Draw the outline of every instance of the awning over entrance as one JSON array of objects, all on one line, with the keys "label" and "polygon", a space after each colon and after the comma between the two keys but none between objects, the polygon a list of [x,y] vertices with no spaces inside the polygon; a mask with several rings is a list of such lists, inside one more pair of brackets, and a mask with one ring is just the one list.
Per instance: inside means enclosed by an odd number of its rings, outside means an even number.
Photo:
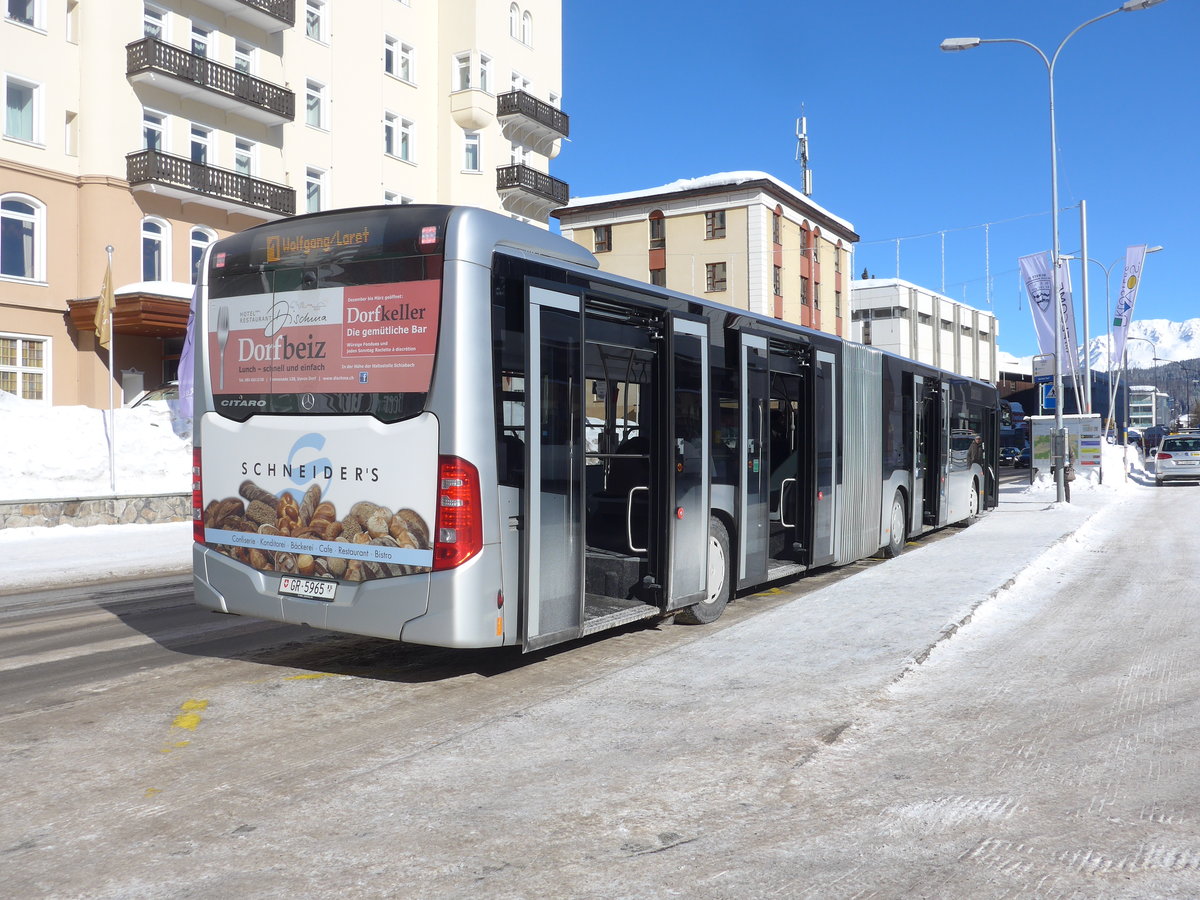
[{"label": "awning over entrance", "polygon": [[[113,331],[117,334],[170,338],[184,338],[188,320],[192,287],[171,282],[143,282],[122,287],[115,291],[116,305],[113,318]],[[80,332],[95,331],[95,316],[99,298],[93,298],[68,301],[71,325]],[[186,296],[180,296],[186,290]]]}]

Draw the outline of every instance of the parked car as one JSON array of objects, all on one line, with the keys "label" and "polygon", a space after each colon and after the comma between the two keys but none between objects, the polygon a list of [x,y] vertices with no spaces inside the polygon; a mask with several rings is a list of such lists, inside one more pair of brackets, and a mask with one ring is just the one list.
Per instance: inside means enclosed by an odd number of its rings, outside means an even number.
[{"label": "parked car", "polygon": [[999,457],[998,461],[1000,466],[1010,466],[1015,467],[1021,452],[1019,447],[1001,447],[999,451]]},{"label": "parked car", "polygon": [[131,408],[147,404],[160,403],[166,404],[169,400],[177,400],[179,396],[179,382],[174,380],[154,389],[143,391],[128,404]]},{"label": "parked car", "polygon": [[1187,480],[1200,481],[1200,436],[1186,435],[1167,435],[1162,441],[1155,456],[1155,480],[1157,485],[1161,486],[1168,480]]},{"label": "parked car", "polygon": [[1027,446],[1020,449],[1017,460],[1014,464],[1015,467],[1022,468],[1029,468],[1031,465],[1031,452],[1030,447]]}]

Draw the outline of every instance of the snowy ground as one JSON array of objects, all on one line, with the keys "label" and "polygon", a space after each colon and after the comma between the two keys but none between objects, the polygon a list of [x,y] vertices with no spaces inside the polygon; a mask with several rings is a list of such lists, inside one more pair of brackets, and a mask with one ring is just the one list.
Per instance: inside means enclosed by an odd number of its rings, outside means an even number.
[{"label": "snowy ground", "polygon": [[[191,564],[191,522],[150,525],[0,529],[0,594],[114,579],[187,572]],[[108,495],[109,491],[108,446],[104,412],[84,407],[46,407],[0,392],[0,434],[28,436],[28,440],[0,442],[0,501]],[[190,490],[191,444],[173,432],[166,407],[117,410],[117,493],[122,494],[182,493]],[[1094,511],[1122,492],[1153,486],[1134,450],[1123,460],[1122,448],[1105,446],[1105,484],[1082,475],[1071,485],[1075,512]],[[1046,476],[1032,486],[1002,488],[1000,511],[1044,503],[1046,515],[1054,515],[1055,484]],[[993,524],[998,541],[1019,536],[1025,526],[1022,516],[1011,516]]]}]

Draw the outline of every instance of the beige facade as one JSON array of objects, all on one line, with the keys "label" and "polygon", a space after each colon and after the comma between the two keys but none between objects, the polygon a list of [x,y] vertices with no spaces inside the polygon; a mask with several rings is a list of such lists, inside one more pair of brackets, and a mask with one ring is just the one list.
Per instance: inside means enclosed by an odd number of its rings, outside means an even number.
[{"label": "beige facade", "polygon": [[996,383],[998,375],[998,321],[992,313],[978,310],[903,279],[858,279],[851,282],[852,328],[849,336],[856,341],[968,377]]},{"label": "beige facade", "polygon": [[542,224],[568,197],[567,186],[547,173],[569,129],[561,109],[561,0],[417,2],[413,0],[8,0],[0,27],[0,69],[6,101],[0,160],[0,389],[57,404],[108,405],[107,353],[96,346],[92,318],[110,247],[117,295],[115,368],[151,388],[172,376],[184,331],[195,261],[209,241],[266,221],[309,211],[392,202],[435,202],[481,206]]},{"label": "beige facade", "polygon": [[578,198],[552,214],[560,220],[562,234],[595,253],[603,270],[839,335],[849,334],[849,286],[856,235],[850,223],[819,207],[801,193],[763,172],[735,172],[676,182],[663,187],[602,197]]}]

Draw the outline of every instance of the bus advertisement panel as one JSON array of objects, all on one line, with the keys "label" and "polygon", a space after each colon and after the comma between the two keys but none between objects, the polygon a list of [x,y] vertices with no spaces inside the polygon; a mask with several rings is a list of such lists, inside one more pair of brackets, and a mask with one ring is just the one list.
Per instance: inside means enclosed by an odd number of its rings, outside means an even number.
[{"label": "bus advertisement panel", "polygon": [[336,287],[231,297],[214,302],[207,337],[210,361],[210,385],[214,394],[275,394],[371,392],[422,393],[429,389],[437,338],[440,286],[438,279],[421,281]]},{"label": "bus advertisement panel", "polygon": [[430,571],[433,564],[431,533],[436,501],[437,421],[430,415],[390,425],[368,419],[322,417],[304,420],[301,429],[294,418],[257,417],[243,424],[211,415],[204,420],[203,473],[204,541],[220,552],[261,571],[358,581]]}]

